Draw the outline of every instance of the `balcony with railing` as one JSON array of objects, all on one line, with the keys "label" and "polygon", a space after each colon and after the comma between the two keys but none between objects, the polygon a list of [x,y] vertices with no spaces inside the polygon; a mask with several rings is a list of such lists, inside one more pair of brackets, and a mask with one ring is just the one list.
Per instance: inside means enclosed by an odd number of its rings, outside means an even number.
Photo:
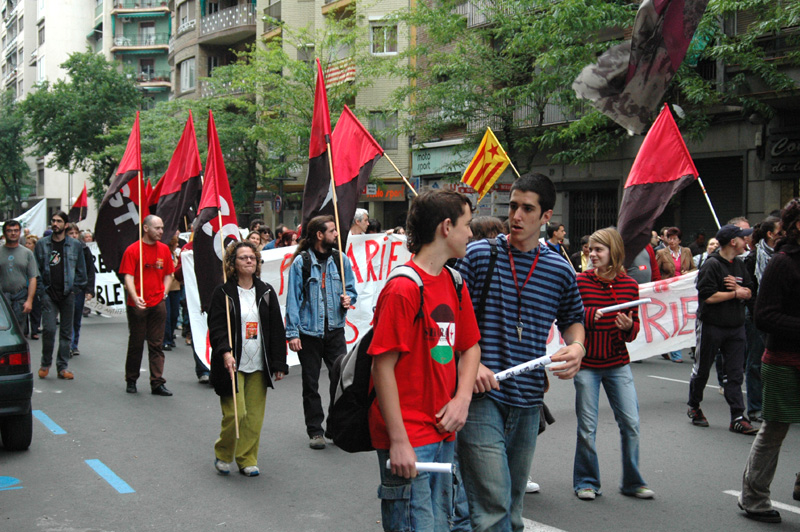
[{"label": "balcony with railing", "polygon": [[248,3],[227,8],[202,18],[201,25],[200,42],[206,44],[232,44],[250,37],[255,37],[256,29],[256,7],[252,4]]},{"label": "balcony with railing", "polygon": [[199,80],[200,97],[211,97],[226,96],[244,94],[242,90],[233,87],[231,82],[220,84],[212,84],[207,80]]},{"label": "balcony with railing", "polygon": [[119,13],[121,14],[129,12],[154,11],[169,13],[168,1],[164,0],[115,0],[113,6],[112,13]]},{"label": "balcony with railing", "polygon": [[156,33],[152,34],[144,34],[128,36],[122,35],[114,38],[110,51],[113,53],[138,53],[143,50],[152,50],[156,52],[162,51],[167,52],[169,48],[169,35],[165,33]]},{"label": "balcony with railing", "polygon": [[[541,127],[562,124],[578,120],[585,110],[585,104],[581,102],[578,110],[574,111],[556,103],[546,103],[540,115],[540,108],[528,101],[522,104],[515,105],[511,101],[508,106],[513,106],[512,120],[515,128]],[[467,123],[467,132],[473,133],[485,131],[488,126],[498,130],[501,125],[499,117],[482,116],[477,113],[475,118],[470,119]]]},{"label": "balcony with railing", "polygon": [[179,37],[183,34],[192,31],[196,30],[196,19],[190,19],[192,20],[187,20],[181,23],[178,27],[175,37]]},{"label": "balcony with railing", "polygon": [[350,6],[354,7],[357,0],[324,0],[322,8],[322,14],[326,15],[330,13],[338,12]]},{"label": "balcony with railing", "polygon": [[264,9],[263,28],[263,33],[262,37],[265,39],[269,39],[274,37],[280,33],[282,17],[281,16],[281,1],[279,0],[278,1]]},{"label": "balcony with railing", "polygon": [[139,71],[135,79],[139,85],[143,87],[157,87],[161,86],[166,87],[171,87],[170,70],[148,70]]},{"label": "balcony with railing", "polygon": [[468,1],[458,5],[453,8],[453,13],[465,16],[467,20],[467,27],[474,27],[487,25],[492,23],[490,15],[491,11],[501,12],[505,14],[510,14],[521,8],[509,2],[490,2],[490,0],[475,0]]}]

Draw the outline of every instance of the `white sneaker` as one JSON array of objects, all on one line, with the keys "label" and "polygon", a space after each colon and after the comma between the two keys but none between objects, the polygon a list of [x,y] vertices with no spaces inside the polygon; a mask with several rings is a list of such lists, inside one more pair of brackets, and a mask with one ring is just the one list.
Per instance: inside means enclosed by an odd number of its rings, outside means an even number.
[{"label": "white sneaker", "polygon": [[532,481],[531,477],[529,475],[526,486],[525,493],[538,493],[540,490],[540,485],[537,483]]},{"label": "white sneaker", "polygon": [[216,469],[220,474],[224,475],[228,475],[230,472],[230,467],[229,463],[224,462],[215,457],[214,465]]},{"label": "white sneaker", "polygon": [[208,374],[204,374],[199,377],[198,378],[198,382],[204,384],[208,384],[210,379]]},{"label": "white sneaker", "polygon": [[595,500],[596,494],[594,490],[590,488],[585,488],[577,491],[576,495],[579,499],[588,501]]}]

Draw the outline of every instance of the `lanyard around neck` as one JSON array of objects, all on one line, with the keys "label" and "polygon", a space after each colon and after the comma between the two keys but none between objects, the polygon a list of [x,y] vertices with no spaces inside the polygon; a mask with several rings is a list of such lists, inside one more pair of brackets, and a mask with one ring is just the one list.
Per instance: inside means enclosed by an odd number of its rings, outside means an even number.
[{"label": "lanyard around neck", "polygon": [[537,265],[540,255],[539,248],[537,248],[535,257],[529,272],[521,288],[518,281],[518,279],[510,244],[509,246],[508,253],[511,270],[518,296],[517,313],[517,328],[519,341],[522,341],[522,329],[523,329],[521,317],[522,295],[522,291],[525,287],[530,279]]}]

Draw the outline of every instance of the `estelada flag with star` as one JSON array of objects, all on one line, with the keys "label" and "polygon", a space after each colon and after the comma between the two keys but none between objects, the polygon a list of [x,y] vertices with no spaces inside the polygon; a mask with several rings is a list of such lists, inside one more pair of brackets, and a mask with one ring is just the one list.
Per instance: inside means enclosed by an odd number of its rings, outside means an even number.
[{"label": "estelada flag with star", "polygon": [[491,188],[503,172],[511,162],[509,158],[492,131],[488,126],[487,130],[472,160],[463,174],[461,181],[470,186],[480,195],[478,200],[479,202]]}]

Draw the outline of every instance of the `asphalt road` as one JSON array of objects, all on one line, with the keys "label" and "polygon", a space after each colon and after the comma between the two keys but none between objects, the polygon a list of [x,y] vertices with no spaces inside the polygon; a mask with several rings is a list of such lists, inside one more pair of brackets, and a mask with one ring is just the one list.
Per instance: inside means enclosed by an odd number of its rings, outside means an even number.
[{"label": "asphalt road", "polygon": [[[324,451],[309,450],[303,422],[299,367],[269,392],[259,458],[261,477],[219,476],[213,467],[213,446],[221,419],[217,397],[210,388],[195,381],[191,351],[180,342],[178,348],[167,354],[165,377],[174,397],[167,398],[150,395],[144,370],[137,395],[126,394],[123,371],[127,337],[125,318],[93,318],[84,320],[80,355],[70,362],[76,380],[36,379],[33,406],[44,415],[34,420],[34,440],[29,452],[9,453],[0,449],[0,532],[155,531],[380,531],[380,511],[376,493],[378,464],[374,452],[349,455],[330,445]],[[618,494],[620,467],[618,430],[604,397],[601,402],[598,448],[605,495],[592,502],[579,501],[572,493],[571,482],[575,435],[574,394],[572,383],[554,381],[546,400],[557,420],[541,435],[534,461],[534,479],[542,485],[542,493],[525,496],[526,530],[554,531],[609,530],[759,530],[766,526],[741,517],[732,492],[741,489],[741,473],[753,438],[728,432],[728,407],[716,390],[709,388],[703,408],[712,426],[705,429],[691,426],[685,413],[690,367],[654,358],[633,366],[642,417],[641,466],[643,476],[657,495],[654,501],[641,501]],[[785,440],[773,489],[775,501],[787,505],[780,530],[800,530],[800,504],[790,498],[795,474],[800,468],[800,431],[794,428]],[[41,342],[32,342],[32,358],[38,363]],[[55,434],[44,422],[65,432]],[[327,389],[327,377],[323,375],[321,389]]]}]

